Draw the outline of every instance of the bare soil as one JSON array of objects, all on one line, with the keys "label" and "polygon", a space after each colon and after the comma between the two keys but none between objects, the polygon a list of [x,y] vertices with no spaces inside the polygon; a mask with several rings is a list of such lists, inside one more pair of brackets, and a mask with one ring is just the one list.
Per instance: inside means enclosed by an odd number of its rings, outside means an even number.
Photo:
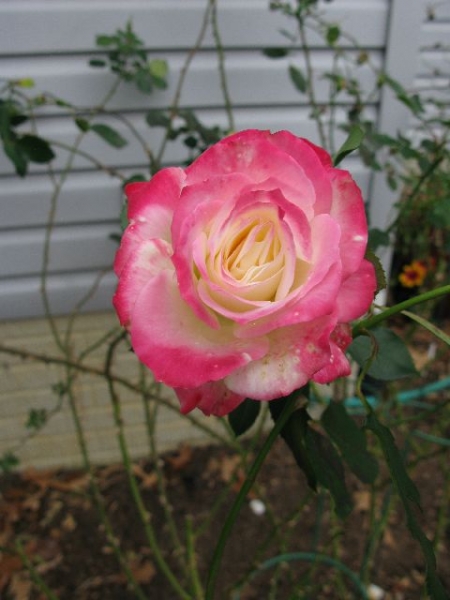
[{"label": "bare soil", "polygon": [[[373,531],[370,527],[370,512],[373,507],[378,517],[387,502],[391,503],[386,522],[371,558],[369,582],[383,589],[385,600],[416,600],[423,598],[424,564],[419,545],[412,538],[406,527],[402,509],[385,473],[378,478],[375,505],[371,506],[370,488],[349,476],[347,483],[352,492],[355,508],[344,522],[333,516],[327,494],[309,492],[305,481],[283,441],[279,439],[268,457],[227,544],[217,585],[217,600],[232,600],[231,587],[264,560],[288,552],[319,552],[331,556],[338,546],[339,560],[355,572],[359,572]],[[91,496],[87,474],[77,471],[27,471],[2,477],[0,483],[0,599],[5,600],[41,600],[47,597],[33,582],[33,573],[26,565],[27,561],[59,600],[134,600],[136,596],[119,566]],[[244,476],[239,469],[239,457],[229,449],[214,446],[196,447],[184,446],[161,457],[166,489],[180,537],[186,540],[186,516],[191,514],[194,531],[206,523],[196,542],[195,556],[203,582],[223,523]],[[121,464],[96,468],[95,474],[109,518],[134,576],[149,600],[176,600],[177,596],[157,567],[131,497],[126,475]],[[422,508],[419,518],[426,534],[433,540],[437,527],[440,532],[436,549],[439,573],[446,589],[450,591],[450,505],[449,448],[411,438],[407,447],[412,476],[420,491]],[[348,578],[335,568],[305,561],[301,560],[260,572],[242,589],[240,600],[343,600],[359,597]],[[183,575],[179,566],[179,552],[164,517],[154,466],[150,461],[142,460],[134,464],[133,470],[163,554],[183,584]],[[448,405],[441,411],[411,422],[411,428],[450,438]],[[421,384],[446,376],[450,370],[448,352],[430,367],[422,368]],[[415,340],[414,349],[417,361],[429,350],[427,335]],[[271,509],[262,514],[255,514],[251,501],[260,498]],[[431,405],[449,398],[449,390],[426,399]],[[403,410],[403,417],[415,417],[419,408]],[[226,499],[211,513],[222,494]],[[405,438],[400,435],[397,441],[404,448]],[[274,528],[274,519],[283,525]]]}]

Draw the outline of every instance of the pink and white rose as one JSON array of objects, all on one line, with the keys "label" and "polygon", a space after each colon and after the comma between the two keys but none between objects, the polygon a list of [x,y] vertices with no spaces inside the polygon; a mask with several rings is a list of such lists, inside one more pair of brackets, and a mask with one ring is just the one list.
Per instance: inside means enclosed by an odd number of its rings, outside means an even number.
[{"label": "pink and white rose", "polygon": [[368,234],[364,206],[359,188],[347,171],[334,168],[327,151],[289,133],[248,130],[229,136],[207,150],[187,168],[164,168],[148,182],[127,185],[129,224],[125,231],[113,266],[120,281],[113,301],[121,323],[129,331],[133,349],[140,360],[151,369],[156,379],[176,389],[183,413],[198,407],[206,414],[226,415],[245,399],[270,400],[287,395],[310,381],[325,383],[350,373],[345,351],[351,341],[349,322],[364,314],[372,302],[376,286],[373,265],[364,258]]}]

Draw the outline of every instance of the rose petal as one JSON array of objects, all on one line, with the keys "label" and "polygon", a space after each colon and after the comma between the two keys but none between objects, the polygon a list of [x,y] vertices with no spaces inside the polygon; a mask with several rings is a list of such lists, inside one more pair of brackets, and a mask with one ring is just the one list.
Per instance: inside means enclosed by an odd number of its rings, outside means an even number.
[{"label": "rose petal", "polygon": [[176,388],[175,391],[180,401],[181,409],[182,414],[186,414],[196,408],[198,408],[206,415],[223,416],[234,410],[246,397],[230,391],[224,384],[222,380],[217,382],[209,382],[196,388]]},{"label": "rose petal", "polygon": [[347,324],[338,324],[330,337],[330,345],[331,355],[328,363],[311,378],[316,382],[322,384],[328,383],[340,377],[347,376],[351,373],[351,366],[345,354],[345,351],[352,341],[351,330]]},{"label": "rose petal", "polygon": [[213,330],[200,320],[180,296],[174,270],[164,270],[147,282],[137,299],[132,313],[130,330],[132,346],[140,360],[152,370],[156,379],[172,387],[197,387],[207,382],[221,379],[237,368],[265,354],[268,348],[268,342],[263,338],[256,340],[235,340],[230,325]]},{"label": "rose petal", "polygon": [[348,172],[334,169],[331,176],[333,187],[333,198],[330,215],[340,225],[341,231],[340,247],[344,278],[358,269],[365,254],[368,236],[367,221],[361,191]]},{"label": "rose petal", "polygon": [[339,321],[344,322],[348,322],[358,318],[365,314],[370,307],[374,299],[377,285],[375,271],[373,266],[368,260],[363,260],[359,269],[342,283],[339,289],[336,301]]},{"label": "rose petal", "polygon": [[280,329],[272,333],[270,337],[270,350],[262,359],[255,360],[233,372],[225,378],[225,385],[234,392],[256,400],[270,400],[287,395],[306,384],[312,376],[329,362],[331,355],[329,336],[335,325],[335,316],[318,319],[309,323]]},{"label": "rose petal", "polygon": [[170,246],[162,240],[148,240],[140,243],[129,257],[127,262],[122,269],[116,292],[113,298],[113,304],[119,317],[120,323],[126,327],[129,323],[135,304],[140,294],[149,280],[164,269],[173,269],[172,264],[169,257],[171,252]]},{"label": "rose petal", "polygon": [[[312,217],[314,201],[318,201],[314,179],[306,175],[301,165],[292,157],[273,143],[273,137],[269,131],[247,130],[239,132],[224,139],[220,142],[209,148],[186,169],[188,185],[209,180],[212,173],[216,175],[243,174],[255,183],[263,183],[269,178],[277,181],[279,189],[285,192],[284,183],[290,192],[285,194],[291,202],[295,203]],[[315,159],[315,166],[321,169],[321,174],[325,177],[323,166]],[[319,191],[325,196],[326,179],[324,185],[319,187]],[[331,188],[328,182],[328,193],[326,197],[331,201]],[[314,158],[314,153],[310,151],[309,147],[305,146],[304,150]]]},{"label": "rose petal", "polygon": [[162,239],[170,243],[171,239],[170,231],[174,208],[179,202],[181,187],[185,177],[181,168],[167,168],[160,171],[148,182],[133,183],[126,186],[125,191],[128,197],[128,214],[129,224],[122,237],[121,243],[114,262],[114,270],[119,277],[123,268],[129,258],[139,246],[142,243],[153,238]]}]

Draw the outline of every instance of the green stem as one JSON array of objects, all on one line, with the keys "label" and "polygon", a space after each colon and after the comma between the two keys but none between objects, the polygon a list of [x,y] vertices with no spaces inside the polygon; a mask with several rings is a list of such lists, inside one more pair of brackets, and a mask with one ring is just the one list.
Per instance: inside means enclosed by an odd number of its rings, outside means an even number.
[{"label": "green stem", "polygon": [[[322,564],[333,567],[348,577],[354,585],[356,590],[359,592],[359,597],[364,600],[368,600],[367,592],[363,583],[357,574],[350,569],[342,562],[329,556],[318,553],[300,552],[293,552],[279,555],[266,561],[259,567],[258,572],[272,568],[281,563],[303,561]],[[235,596],[233,600],[239,600],[239,596]]]},{"label": "green stem", "polygon": [[73,375],[68,368],[67,376],[68,386],[68,395],[69,405],[75,428],[78,444],[81,452],[84,468],[89,478],[91,496],[93,500],[103,526],[104,526],[107,539],[125,575],[130,586],[139,600],[147,600],[145,595],[138,583],[117,540],[106,512],[102,497],[96,480],[90,458],[85,435],[73,392],[72,387]]},{"label": "green stem", "polygon": [[256,457],[242,486],[230,510],[223,527],[216,546],[209,571],[206,589],[205,600],[213,600],[216,581],[219,571],[221,561],[227,541],[244,502],[266,457],[280,432],[296,407],[297,397],[293,394],[289,400],[285,405],[280,415],[259,453]]},{"label": "green stem", "polygon": [[196,600],[203,600],[204,594],[201,582],[199,576],[198,566],[195,551],[195,535],[193,529],[193,520],[191,515],[188,515],[185,522],[186,526],[186,547],[189,566],[189,572],[191,579],[194,596]]},{"label": "green stem", "polygon": [[112,380],[109,375],[117,345],[126,334],[125,330],[114,342],[110,344],[105,361],[105,375],[111,400],[114,420],[117,430],[117,434],[122,461],[127,475],[128,483],[131,494],[145,533],[146,538],[156,563],[178,596],[184,600],[191,600],[191,595],[184,591],[175,575],[166,561],[164,557],[152,526],[150,514],[146,508],[135,477],[133,471],[132,463],[124,431],[124,424],[121,407],[121,402]]},{"label": "green stem", "polygon": [[429,300],[435,299],[450,293],[450,285],[446,285],[423,293],[395,305],[395,306],[384,309],[381,313],[368,317],[360,321],[354,326],[352,331],[353,337],[360,335],[363,331],[374,327],[383,321],[411,307]]},{"label": "green stem", "polygon": [[43,595],[49,600],[58,600],[58,596],[54,594],[52,590],[48,587],[38,571],[37,571],[32,563],[29,559],[26,553],[21,544],[20,540],[15,541],[15,549],[21,560],[24,565],[27,569],[33,582]]},{"label": "green stem", "polygon": [[225,67],[225,59],[224,50],[220,35],[217,18],[217,0],[210,0],[212,9],[211,18],[213,34],[215,42],[218,59],[218,67],[221,87],[223,95],[228,121],[228,126],[231,131],[235,131],[235,125],[232,104],[229,92]]}]

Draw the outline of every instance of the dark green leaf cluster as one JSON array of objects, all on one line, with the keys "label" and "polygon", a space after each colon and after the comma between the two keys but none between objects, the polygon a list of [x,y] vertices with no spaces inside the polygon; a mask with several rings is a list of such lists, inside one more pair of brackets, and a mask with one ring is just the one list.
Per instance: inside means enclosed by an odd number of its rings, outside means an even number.
[{"label": "dark green leaf cluster", "polygon": [[34,134],[20,132],[19,126],[25,123],[29,118],[26,107],[22,106],[15,98],[8,97],[4,99],[0,99],[0,135],[5,153],[13,164],[18,175],[25,176],[30,162],[44,164],[50,162],[55,156],[54,152],[47,141]]},{"label": "dark green leaf cluster", "polygon": [[[344,462],[363,483],[374,483],[379,470],[376,461],[367,449],[367,444],[364,431],[358,427],[343,405],[331,402],[324,412],[320,422],[313,422],[305,407],[295,410],[281,431],[281,435],[290,449],[298,465],[304,473],[311,488],[316,490],[319,485],[327,489],[333,499],[336,514],[343,519],[352,511],[352,500],[346,486]],[[269,406],[273,420],[278,419],[282,409],[288,398],[284,398],[270,402]]]},{"label": "dark green leaf cluster", "polygon": [[148,60],[143,41],[135,34],[131,22],[128,22],[124,30],[119,29],[112,35],[97,35],[96,42],[99,49],[107,51],[106,59],[98,58],[91,59],[89,64],[93,67],[100,68],[108,66],[111,71],[116,74],[125,82],[134,83],[139,90],[144,93],[150,93],[156,89],[165,89],[167,85],[167,75],[168,69],[166,61],[161,59]]},{"label": "dark green leaf cluster", "polygon": [[5,452],[0,458],[0,470],[4,472],[4,473],[8,473],[17,466],[19,465],[19,460],[16,455],[11,452]]},{"label": "dark green leaf cluster", "polygon": [[46,409],[31,409],[28,415],[28,419],[26,423],[26,428],[33,430],[38,430],[42,428],[47,422],[48,418],[48,413]]},{"label": "dark green leaf cluster", "polygon": [[201,122],[192,110],[188,109],[180,109],[173,113],[168,110],[151,109],[146,115],[146,122],[151,127],[162,127],[166,129],[168,138],[171,142],[180,138],[185,146],[189,149],[191,155],[187,163],[191,162],[194,158],[200,154],[210,146],[222,139],[227,132],[219,126],[208,127]]}]

